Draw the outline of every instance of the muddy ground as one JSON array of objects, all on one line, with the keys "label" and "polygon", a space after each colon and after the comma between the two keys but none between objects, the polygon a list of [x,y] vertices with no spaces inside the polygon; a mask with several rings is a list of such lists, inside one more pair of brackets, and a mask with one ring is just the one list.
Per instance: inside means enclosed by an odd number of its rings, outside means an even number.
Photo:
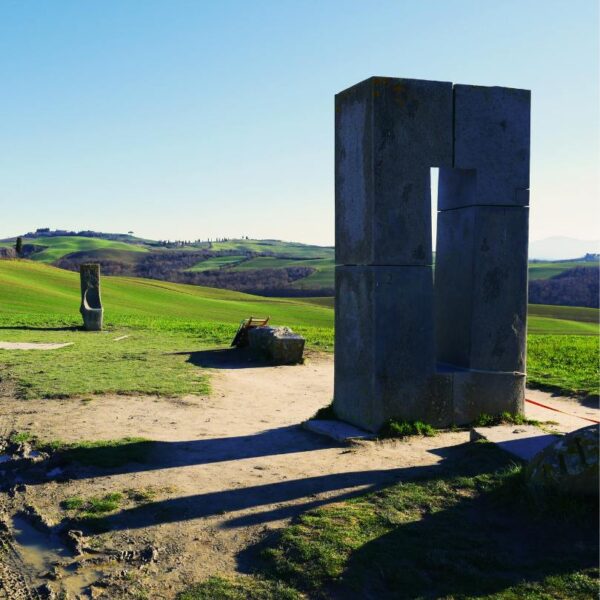
[{"label": "muddy ground", "polygon": [[[145,460],[110,469],[73,464],[57,466],[50,455],[31,453],[26,444],[8,450],[22,454],[19,460],[0,459],[3,490],[0,494],[0,598],[14,599],[52,597],[53,592],[71,598],[174,598],[185,586],[215,574],[249,572],[257,559],[257,544],[307,509],[402,479],[435,473],[470,436],[466,431],[444,433],[430,438],[413,438],[409,441],[364,442],[345,447],[302,429],[299,424],[331,401],[333,389],[333,359],[328,355],[311,354],[303,366],[259,366],[218,351],[205,353],[202,366],[211,368],[213,392],[209,397],[166,398],[109,396],[80,399],[22,401],[5,389],[0,395],[0,440],[18,432],[30,432],[45,440],[75,441],[141,437],[154,441]],[[63,502],[70,498],[100,497],[116,492],[123,494],[119,508],[103,517],[98,533],[78,524]]]}]

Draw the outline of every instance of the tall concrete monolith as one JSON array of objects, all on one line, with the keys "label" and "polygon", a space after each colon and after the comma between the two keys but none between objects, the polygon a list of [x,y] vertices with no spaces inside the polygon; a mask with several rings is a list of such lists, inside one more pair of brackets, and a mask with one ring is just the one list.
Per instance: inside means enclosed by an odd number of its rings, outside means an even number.
[{"label": "tall concrete monolith", "polygon": [[[373,77],[336,95],[336,321],[334,410],[341,419],[374,431],[388,419],[423,420],[439,425],[465,423],[482,413],[519,412],[522,408],[524,383],[527,270],[529,162],[529,91],[456,85],[449,83]],[[430,170],[439,166],[438,228],[434,292],[431,243],[431,207]]]},{"label": "tall concrete monolith", "polygon": [[452,83],[374,77],[336,95],[336,307],[335,376],[334,409],[341,419],[375,431],[393,414],[417,420],[421,414],[420,399],[425,395],[435,371],[430,190],[430,167],[452,166]]},{"label": "tall concrete monolith", "polygon": [[80,264],[81,305],[80,309],[83,319],[85,329],[89,331],[101,331],[103,323],[103,310],[100,291],[100,264]]}]

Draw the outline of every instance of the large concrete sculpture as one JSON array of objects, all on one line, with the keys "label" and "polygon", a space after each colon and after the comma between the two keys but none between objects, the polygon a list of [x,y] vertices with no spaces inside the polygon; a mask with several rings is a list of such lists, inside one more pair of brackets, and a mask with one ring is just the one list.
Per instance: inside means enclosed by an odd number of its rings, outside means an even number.
[{"label": "large concrete sculpture", "polygon": [[[468,422],[482,413],[521,412],[524,389],[527,275],[530,93],[524,90],[456,85],[450,83],[373,77],[336,95],[336,321],[334,410],[341,419],[375,431],[388,419],[425,420],[437,425]],[[439,167],[438,224],[434,286],[431,234],[431,169]]]},{"label": "large concrete sculpture", "polygon": [[80,264],[81,305],[80,308],[84,323],[84,328],[89,331],[101,331],[103,322],[103,309],[101,301],[100,288],[100,264]]}]

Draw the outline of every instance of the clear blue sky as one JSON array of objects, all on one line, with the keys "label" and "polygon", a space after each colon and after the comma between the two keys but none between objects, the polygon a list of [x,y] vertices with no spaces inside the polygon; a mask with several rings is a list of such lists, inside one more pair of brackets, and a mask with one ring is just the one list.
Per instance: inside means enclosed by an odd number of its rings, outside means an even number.
[{"label": "clear blue sky", "polygon": [[127,231],[154,238],[187,239],[244,235],[331,244],[333,240],[333,95],[372,74],[529,88],[533,93],[532,143],[531,239],[557,235],[598,238],[599,154],[599,0],[294,0],[175,0],[1,0],[0,13],[0,238],[41,227]]}]

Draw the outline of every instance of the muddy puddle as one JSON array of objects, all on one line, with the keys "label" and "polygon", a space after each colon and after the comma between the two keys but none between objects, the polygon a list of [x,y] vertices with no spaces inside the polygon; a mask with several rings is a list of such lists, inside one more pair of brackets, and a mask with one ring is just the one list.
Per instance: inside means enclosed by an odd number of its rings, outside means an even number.
[{"label": "muddy puddle", "polygon": [[14,542],[14,550],[18,555],[25,571],[22,575],[36,588],[52,580],[52,588],[56,591],[66,592],[68,597],[79,598],[90,598],[89,586],[103,577],[106,571],[100,570],[97,565],[88,567],[81,564],[84,557],[76,557],[59,536],[53,533],[46,533],[39,530],[30,523],[28,519],[20,515],[12,516],[9,526]]}]

